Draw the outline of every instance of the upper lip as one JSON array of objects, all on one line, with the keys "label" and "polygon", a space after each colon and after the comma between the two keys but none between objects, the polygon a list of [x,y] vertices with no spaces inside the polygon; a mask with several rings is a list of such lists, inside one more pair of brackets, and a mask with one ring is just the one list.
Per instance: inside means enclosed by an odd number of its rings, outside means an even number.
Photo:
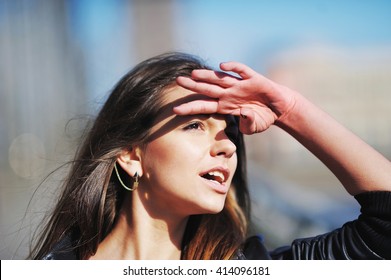
[{"label": "upper lip", "polygon": [[221,184],[227,181],[229,177],[230,173],[229,169],[222,166],[217,166],[219,167],[215,167],[208,170],[200,173],[200,176],[205,178],[205,176],[211,175],[217,181]]}]

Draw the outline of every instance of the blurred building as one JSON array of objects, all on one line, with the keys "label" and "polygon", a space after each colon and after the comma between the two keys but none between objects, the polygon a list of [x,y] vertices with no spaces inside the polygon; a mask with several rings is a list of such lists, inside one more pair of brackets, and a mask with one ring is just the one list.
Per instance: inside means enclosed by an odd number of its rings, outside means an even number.
[{"label": "blurred building", "polygon": [[[294,238],[309,236],[322,233],[340,226],[347,221],[358,216],[359,209],[358,204],[353,201],[330,171],[317,159],[291,137],[277,128],[273,128],[262,134],[247,138],[252,190],[255,197],[254,208],[254,219],[256,224],[266,236],[266,241],[275,246],[285,244]],[[276,54],[265,75],[300,92],[388,158],[391,158],[391,116],[390,112],[391,98],[391,53],[390,48],[346,49],[330,46],[305,46]]]},{"label": "blurred building", "polygon": [[[246,42],[238,40],[221,19],[226,18],[240,29],[238,19],[228,16],[228,4],[216,22],[213,18],[202,18],[204,9],[208,9],[207,0],[195,10],[189,11],[185,1],[121,0],[104,1],[50,0],[0,0],[0,259],[25,258],[29,240],[38,222],[52,204],[65,169],[49,174],[72,157],[80,135],[90,118],[104,101],[111,88],[125,72],[139,61],[156,54],[172,50],[180,50],[208,54],[232,48],[234,52],[242,52],[254,59],[249,62],[266,70],[263,74],[302,93],[385,155],[391,158],[391,117],[390,113],[391,63],[390,49],[385,47],[345,48],[327,45],[285,48],[283,39],[277,51],[271,51],[265,64],[265,55],[258,46],[246,46]],[[357,207],[343,190],[332,174],[315,158],[287,134],[274,127],[261,135],[247,137],[251,192],[254,203],[254,232],[263,232],[269,246],[278,246],[295,238],[325,231],[356,215]],[[189,15],[198,19],[192,27],[191,22],[184,23]],[[214,33],[213,38],[198,38],[207,31]],[[240,5],[245,15],[252,5]],[[219,46],[213,50],[207,50],[211,46]],[[265,33],[269,27],[262,26]],[[251,27],[260,30],[254,23]]]},{"label": "blurred building", "polygon": [[0,259],[25,258],[30,240],[36,226],[52,205],[66,168],[55,170],[72,158],[80,136],[85,127],[104,101],[111,88],[123,74],[137,62],[148,57],[173,48],[172,29],[172,1],[100,1],[0,0],[0,219]]},{"label": "blurred building", "polygon": [[[276,54],[265,75],[278,82],[297,90],[367,142],[387,157],[391,157],[391,116],[390,112],[391,97],[390,93],[391,83],[391,47],[386,48],[374,47],[364,49],[360,48],[356,49],[352,48],[346,49],[334,46],[303,46]],[[248,139],[257,147],[251,151],[251,158],[272,169],[286,169],[287,174],[291,173],[288,178],[297,179],[309,171],[313,169],[317,178],[314,182],[319,182],[318,173],[314,170],[320,170],[316,159],[301,146],[287,135],[279,132],[277,128],[266,132],[255,139]]]},{"label": "blurred building", "polygon": [[[46,173],[53,169],[70,156],[70,135],[80,124],[70,126],[71,130],[65,131],[66,124],[69,120],[86,111],[86,92],[82,65],[83,59],[77,45],[69,37],[68,22],[65,1],[2,1],[0,8],[0,142],[0,254],[1,258],[11,258],[21,244],[23,239],[31,233],[34,216],[25,216],[28,210],[28,204],[38,184]],[[45,201],[43,197],[40,211],[44,210]]]}]

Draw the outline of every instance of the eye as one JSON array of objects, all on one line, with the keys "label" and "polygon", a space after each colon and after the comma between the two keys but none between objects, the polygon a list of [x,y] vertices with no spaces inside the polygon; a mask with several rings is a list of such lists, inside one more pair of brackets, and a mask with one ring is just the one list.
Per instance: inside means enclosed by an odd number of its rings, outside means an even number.
[{"label": "eye", "polygon": [[203,124],[200,122],[198,121],[194,121],[196,122],[193,122],[189,124],[184,127],[184,130],[199,130],[203,128]]}]

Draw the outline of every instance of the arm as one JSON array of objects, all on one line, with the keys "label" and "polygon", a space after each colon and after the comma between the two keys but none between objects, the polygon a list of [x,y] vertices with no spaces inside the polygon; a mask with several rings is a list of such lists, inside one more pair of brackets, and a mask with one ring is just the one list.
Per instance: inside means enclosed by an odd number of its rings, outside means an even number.
[{"label": "arm", "polygon": [[336,176],[351,195],[355,195],[365,191],[384,190],[391,191],[391,163],[385,158],[359,138],[337,122],[327,114],[312,104],[301,96],[298,95],[296,105],[291,112],[276,122],[277,125],[289,133],[323,162]]},{"label": "arm", "polygon": [[221,64],[222,71],[232,71],[240,76],[236,77],[225,73],[208,70],[195,70],[192,74],[192,78],[180,77],[176,80],[178,84],[188,89],[215,98],[211,101],[194,101],[174,108],[174,113],[183,114],[214,113],[240,115],[240,130],[247,135],[264,131],[274,124],[286,131],[296,139],[322,161],[335,175],[352,196],[363,192],[380,190],[391,191],[391,163],[379,153],[297,92],[276,83],[262,76],[243,64],[231,62]]}]

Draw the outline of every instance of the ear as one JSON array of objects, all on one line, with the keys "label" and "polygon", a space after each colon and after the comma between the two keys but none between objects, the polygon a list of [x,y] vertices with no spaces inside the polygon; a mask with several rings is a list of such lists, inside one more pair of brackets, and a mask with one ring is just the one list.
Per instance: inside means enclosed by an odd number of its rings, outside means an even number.
[{"label": "ear", "polygon": [[123,150],[120,154],[117,159],[117,162],[125,172],[129,174],[130,177],[134,177],[135,173],[137,172],[137,173],[140,177],[143,175],[143,171],[141,161],[141,151],[139,147],[136,147],[129,150]]}]

